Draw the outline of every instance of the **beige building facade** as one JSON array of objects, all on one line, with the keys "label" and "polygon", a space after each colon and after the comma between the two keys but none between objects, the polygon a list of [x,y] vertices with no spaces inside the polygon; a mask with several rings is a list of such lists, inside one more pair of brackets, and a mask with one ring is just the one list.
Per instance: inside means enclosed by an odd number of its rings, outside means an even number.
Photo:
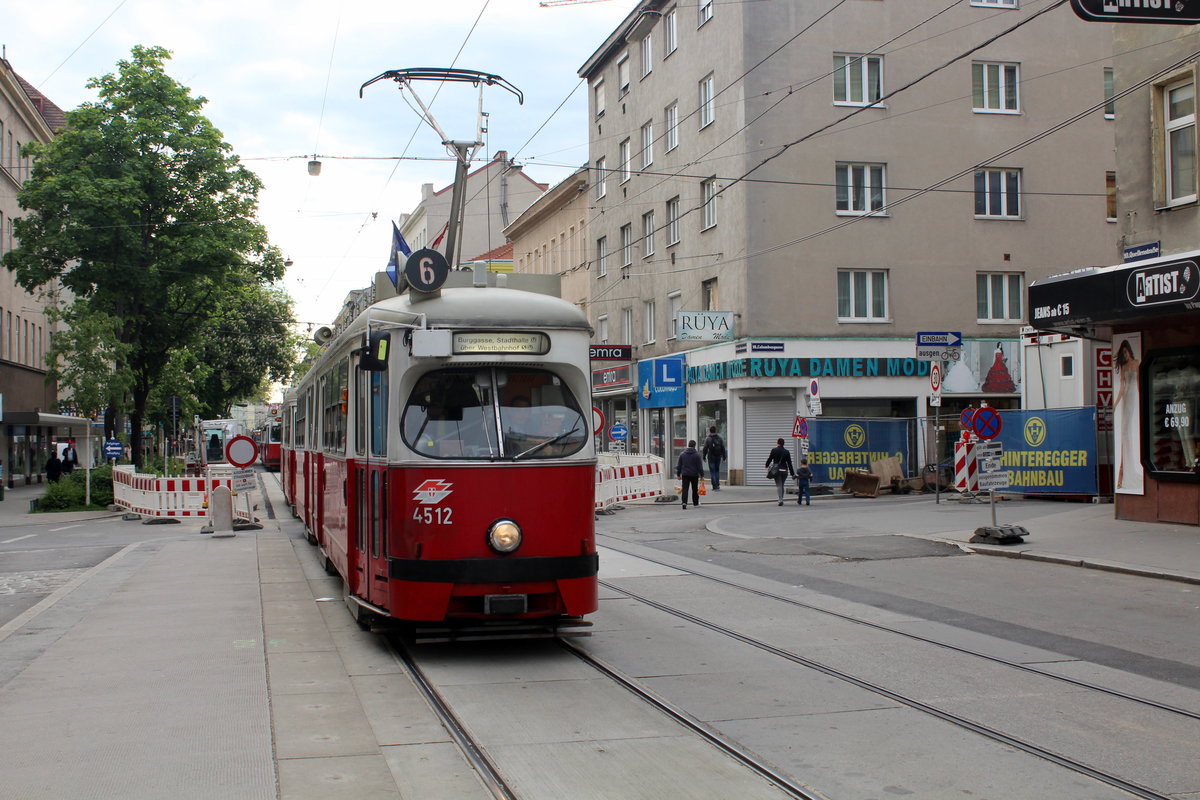
[{"label": "beige building facade", "polygon": [[[18,287],[13,273],[0,267],[0,462],[5,486],[40,481],[53,440],[69,436],[69,430],[52,424],[59,409],[55,383],[48,380],[45,359],[50,344],[51,324],[46,318],[43,298]],[[33,159],[20,153],[23,145],[33,141],[48,142],[65,123],[64,112],[15,72],[9,61],[0,58],[0,256],[16,246],[12,221],[23,214],[16,196],[33,168]]]},{"label": "beige building facade", "polygon": [[585,309],[590,289],[587,220],[591,210],[588,195],[589,170],[585,167],[555,185],[530,206],[503,231],[512,244],[513,271],[517,272],[559,276],[561,280],[561,296]]},{"label": "beige building facade", "polygon": [[[967,405],[1020,405],[1019,329],[1026,316],[1024,289],[1035,278],[1110,259],[1121,235],[1107,205],[1115,167],[1113,122],[1099,110],[1056,132],[1054,126],[1104,100],[1113,44],[1107,26],[1083,23],[1068,9],[1017,0],[972,0],[949,7],[937,0],[851,0],[845,3],[682,3],[648,0],[639,5],[578,70],[589,85],[591,318],[599,341],[634,345],[636,363],[683,357],[687,388],[659,408],[644,378],[659,371],[632,364],[629,385],[595,387],[609,419],[625,421],[633,432],[631,448],[673,459],[679,446],[716,425],[729,446],[728,469],[735,482],[766,482],[759,466],[778,436],[790,440],[796,416],[808,416],[814,387],[826,417],[924,419],[932,415],[929,361],[914,359],[918,332],[957,332],[965,339],[959,360],[946,364],[941,413],[952,418]],[[934,460],[918,439],[912,459]]]},{"label": "beige building facade", "polygon": [[[512,164],[505,151],[498,151],[488,163],[467,173],[461,239],[457,248],[461,262],[468,263],[506,243],[503,230],[545,191],[548,187],[529,178],[520,166]],[[413,251],[427,247],[445,248],[444,232],[449,218],[454,184],[435,191],[432,184],[423,184],[422,198],[412,212],[400,216],[399,229]]]}]

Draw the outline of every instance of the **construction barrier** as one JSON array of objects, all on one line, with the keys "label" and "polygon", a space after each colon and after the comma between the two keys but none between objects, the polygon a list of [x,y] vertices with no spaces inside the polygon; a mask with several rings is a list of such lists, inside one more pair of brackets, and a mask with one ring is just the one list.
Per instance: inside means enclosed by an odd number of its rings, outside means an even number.
[{"label": "construction barrier", "polygon": [[663,465],[665,459],[650,455],[629,455],[609,453],[600,453],[596,470],[596,486],[595,509],[603,510],[621,502],[662,496],[665,490]]},{"label": "construction barrier", "polygon": [[961,440],[954,445],[955,455],[955,482],[954,487],[957,491],[965,493],[978,491],[978,466],[975,451],[976,442],[970,439],[970,434],[964,430]]},{"label": "construction barrier", "polygon": [[[136,473],[133,465],[120,465],[113,468],[113,483],[114,503],[133,513],[149,517],[181,518],[185,517],[200,518],[208,516],[207,501],[208,493],[217,486],[226,486],[232,490],[232,477],[161,477],[153,475]],[[234,509],[235,518],[247,521],[254,521],[248,503],[246,509]]]}]

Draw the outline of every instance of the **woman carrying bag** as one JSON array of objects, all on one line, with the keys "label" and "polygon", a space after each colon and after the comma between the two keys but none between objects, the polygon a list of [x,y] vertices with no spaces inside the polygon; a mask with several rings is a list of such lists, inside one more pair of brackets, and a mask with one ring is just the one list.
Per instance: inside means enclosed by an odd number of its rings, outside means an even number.
[{"label": "woman carrying bag", "polygon": [[784,489],[785,481],[794,476],[795,473],[789,450],[784,445],[784,439],[778,438],[776,447],[772,449],[765,465],[768,471],[767,477],[774,480],[777,488],[778,506],[784,505]]}]

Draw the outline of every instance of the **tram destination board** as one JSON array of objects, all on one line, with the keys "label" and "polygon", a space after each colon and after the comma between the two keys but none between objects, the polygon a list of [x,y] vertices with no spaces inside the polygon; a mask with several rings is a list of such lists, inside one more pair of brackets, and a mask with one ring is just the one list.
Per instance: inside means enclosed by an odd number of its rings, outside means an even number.
[{"label": "tram destination board", "polygon": [[1071,8],[1077,16],[1086,21],[1118,23],[1182,24],[1190,25],[1200,23],[1200,0],[1071,0]]}]

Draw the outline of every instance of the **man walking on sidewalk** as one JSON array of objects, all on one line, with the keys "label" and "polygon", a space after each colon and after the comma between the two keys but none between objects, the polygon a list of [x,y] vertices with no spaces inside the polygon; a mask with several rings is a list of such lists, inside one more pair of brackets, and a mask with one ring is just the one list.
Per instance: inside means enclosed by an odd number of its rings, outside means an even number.
[{"label": "man walking on sidewalk", "polygon": [[710,426],[709,433],[705,440],[702,451],[702,455],[707,462],[710,472],[713,491],[720,491],[720,475],[721,463],[726,457],[726,448],[721,436],[717,432],[716,425]]},{"label": "man walking on sidewalk", "polygon": [[676,475],[681,479],[682,508],[687,509],[688,491],[690,486],[694,505],[698,507],[699,503],[699,492],[698,487],[700,478],[703,473],[703,464],[700,454],[695,450],[696,440],[689,440],[688,445],[680,454],[677,462]]}]

